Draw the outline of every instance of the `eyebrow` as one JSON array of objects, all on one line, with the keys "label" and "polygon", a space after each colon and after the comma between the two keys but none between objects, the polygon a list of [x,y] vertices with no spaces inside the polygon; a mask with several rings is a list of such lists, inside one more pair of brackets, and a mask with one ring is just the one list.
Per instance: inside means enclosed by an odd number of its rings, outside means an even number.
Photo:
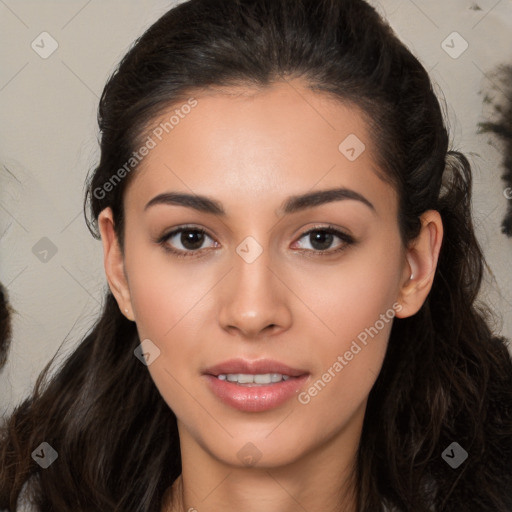
[{"label": "eyebrow", "polygon": [[[343,187],[340,188],[311,192],[304,194],[289,197],[276,212],[277,216],[292,214],[306,209],[341,200],[355,200],[365,205],[376,214],[375,206],[361,194],[353,190]],[[222,217],[226,217],[226,212],[220,202],[214,199],[204,196],[192,194],[172,192],[168,192],[156,196],[146,204],[144,211],[155,205],[174,205],[192,208],[198,211],[216,215]]]}]

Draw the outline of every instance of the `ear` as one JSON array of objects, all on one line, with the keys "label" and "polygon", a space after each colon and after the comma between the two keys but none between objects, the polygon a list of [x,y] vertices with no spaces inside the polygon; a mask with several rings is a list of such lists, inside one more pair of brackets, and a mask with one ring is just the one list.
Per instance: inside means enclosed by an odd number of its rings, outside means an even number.
[{"label": "ear", "polygon": [[104,266],[107,279],[110,289],[116,300],[121,311],[128,319],[133,321],[131,300],[128,283],[125,272],[124,265],[124,261],[117,236],[114,229],[114,223],[112,210],[109,206],[99,214],[98,223],[102,241],[104,254]]},{"label": "ear", "polygon": [[438,211],[428,210],[421,217],[421,230],[417,238],[408,246],[406,254],[408,265],[405,266],[403,281],[398,301],[402,305],[402,309],[395,315],[401,318],[410,317],[419,311],[426,299],[432,287],[433,282],[443,238],[443,226],[441,216]]}]

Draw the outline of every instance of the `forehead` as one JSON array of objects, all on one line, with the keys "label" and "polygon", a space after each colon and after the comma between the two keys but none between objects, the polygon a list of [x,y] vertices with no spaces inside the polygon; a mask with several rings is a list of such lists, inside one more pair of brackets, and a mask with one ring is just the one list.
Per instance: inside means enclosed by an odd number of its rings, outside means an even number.
[{"label": "forehead", "polygon": [[137,189],[136,195],[146,197],[160,193],[165,188],[212,194],[230,200],[247,196],[268,198],[303,192],[307,189],[344,185],[378,195],[386,192],[384,199],[393,199],[389,185],[378,177],[374,145],[362,112],[356,106],[339,101],[329,95],[310,90],[301,81],[278,82],[267,88],[241,87],[219,88],[193,92],[189,96],[194,100],[175,104],[163,112],[147,128],[141,140],[152,141],[152,148],[139,164],[129,188]]}]

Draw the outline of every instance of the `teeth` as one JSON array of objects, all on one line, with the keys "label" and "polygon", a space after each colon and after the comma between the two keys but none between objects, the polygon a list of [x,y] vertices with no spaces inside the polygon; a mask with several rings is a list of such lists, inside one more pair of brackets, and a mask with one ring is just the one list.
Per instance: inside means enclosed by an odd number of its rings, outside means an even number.
[{"label": "teeth", "polygon": [[268,374],[259,374],[255,375],[251,374],[221,374],[216,377],[221,380],[226,380],[230,382],[235,382],[239,384],[252,384],[261,385],[275,383],[288,380],[290,378],[288,375],[284,375],[276,373]]}]

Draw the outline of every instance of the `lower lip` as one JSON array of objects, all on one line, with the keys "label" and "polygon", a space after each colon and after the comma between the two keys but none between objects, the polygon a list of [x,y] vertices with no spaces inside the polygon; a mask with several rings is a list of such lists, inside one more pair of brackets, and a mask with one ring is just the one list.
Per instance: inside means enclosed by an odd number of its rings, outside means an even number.
[{"label": "lower lip", "polygon": [[226,404],[241,411],[250,412],[263,412],[277,407],[281,405],[297,394],[309,376],[305,374],[299,377],[292,377],[288,380],[266,385],[246,386],[220,379],[211,375],[205,375],[209,386],[213,393]]}]

